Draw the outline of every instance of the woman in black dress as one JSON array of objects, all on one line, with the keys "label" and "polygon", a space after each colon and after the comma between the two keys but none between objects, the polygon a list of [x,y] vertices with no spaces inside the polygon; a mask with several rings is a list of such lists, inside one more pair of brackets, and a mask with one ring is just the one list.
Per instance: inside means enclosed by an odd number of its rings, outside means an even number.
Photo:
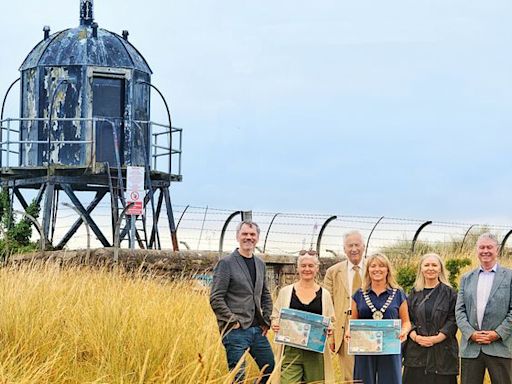
[{"label": "woman in black dress", "polygon": [[440,256],[434,253],[428,253],[421,258],[414,287],[407,300],[409,305],[409,312],[412,325],[405,348],[403,381],[404,384],[456,384],[459,370],[458,345],[455,335],[457,331],[455,316],[455,309],[457,293],[450,285],[446,277],[445,268]]}]

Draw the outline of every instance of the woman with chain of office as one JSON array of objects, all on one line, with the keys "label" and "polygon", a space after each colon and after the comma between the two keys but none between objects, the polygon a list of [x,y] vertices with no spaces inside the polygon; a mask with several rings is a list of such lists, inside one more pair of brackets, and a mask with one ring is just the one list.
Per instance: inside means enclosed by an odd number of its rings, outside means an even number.
[{"label": "woman with chain of office", "polygon": [[[411,327],[405,294],[396,281],[394,270],[389,260],[384,254],[377,253],[370,256],[365,263],[365,270],[362,287],[352,296],[352,319],[367,319],[382,320],[399,319],[401,324],[400,332],[397,336],[402,342],[406,339]],[[354,381],[366,384],[402,384],[402,374],[401,355],[399,353],[378,355],[370,354],[359,354],[355,356],[354,367]],[[350,340],[350,330],[345,337]]]}]

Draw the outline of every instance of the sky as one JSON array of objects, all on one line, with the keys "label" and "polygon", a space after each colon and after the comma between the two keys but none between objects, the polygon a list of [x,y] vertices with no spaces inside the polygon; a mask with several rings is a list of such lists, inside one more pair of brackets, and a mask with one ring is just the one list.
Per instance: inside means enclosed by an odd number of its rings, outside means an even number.
[{"label": "sky", "polygon": [[[169,102],[174,125],[183,128],[182,182],[172,185],[171,194],[174,204],[261,211],[384,216],[506,224],[512,222],[512,190],[510,147],[512,136],[512,2],[504,0],[403,1],[287,0],[275,1],[211,0],[166,1],[95,0],[94,16],[100,27],[119,33],[124,29],[130,30],[129,40],[143,54],[153,71],[152,83],[161,90]],[[0,93],[2,97],[10,83],[19,76],[18,68],[31,49],[43,38],[42,26],[51,26],[51,33],[79,25],[79,0],[25,0],[0,4]],[[18,117],[19,92],[16,88],[7,101],[6,116]],[[163,106],[155,93],[152,97],[152,120],[166,122]]]}]

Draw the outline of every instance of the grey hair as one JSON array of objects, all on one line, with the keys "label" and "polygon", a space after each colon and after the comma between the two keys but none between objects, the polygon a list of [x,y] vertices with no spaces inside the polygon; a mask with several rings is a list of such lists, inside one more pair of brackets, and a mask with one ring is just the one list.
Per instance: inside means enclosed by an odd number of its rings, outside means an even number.
[{"label": "grey hair", "polygon": [[441,269],[440,273],[438,277],[439,281],[450,287],[451,285],[446,275],[446,268],[442,259],[437,253],[427,253],[421,257],[419,262],[418,269],[415,282],[413,286],[416,291],[422,291],[425,286],[425,279],[421,271],[421,267],[424,261],[428,258],[433,257],[439,262]]},{"label": "grey hair", "polygon": [[319,259],[318,254],[312,255],[307,253],[303,255],[299,255],[297,258],[297,266],[299,266],[303,259],[309,257],[314,259],[315,261],[315,265],[318,266],[320,265],[320,263]]},{"label": "grey hair", "polygon": [[237,236],[238,236],[243,225],[246,225],[250,227],[251,228],[255,228],[257,232],[258,235],[260,235],[260,230],[259,225],[251,220],[243,220],[238,224],[236,228],[236,232]]},{"label": "grey hair", "polygon": [[363,244],[364,246],[364,238],[362,234],[357,230],[353,230],[348,232],[343,235],[343,243],[345,244],[347,239],[351,236],[356,235],[360,237]]},{"label": "grey hair", "polygon": [[481,240],[485,240],[485,239],[493,241],[496,245],[498,248],[499,246],[499,242],[496,236],[493,234],[489,232],[485,232],[480,235],[477,240],[477,245]]}]

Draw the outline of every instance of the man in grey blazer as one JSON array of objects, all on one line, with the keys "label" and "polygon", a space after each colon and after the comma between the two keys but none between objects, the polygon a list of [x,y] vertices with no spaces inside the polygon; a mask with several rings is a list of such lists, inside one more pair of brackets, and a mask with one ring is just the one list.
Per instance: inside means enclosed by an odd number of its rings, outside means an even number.
[{"label": "man in grey blazer", "polygon": [[496,237],[489,233],[484,233],[477,240],[477,255],[480,262],[480,267],[468,273],[462,277],[456,305],[456,322],[462,333],[460,350],[461,362],[461,384],[482,384],[486,368],[493,384],[512,384],[512,270],[500,266],[497,262],[499,247]]},{"label": "man in grey blazer", "polygon": [[[266,383],[274,368],[274,356],[266,334],[270,326],[270,316],[272,312],[272,299],[266,283],[265,263],[253,254],[254,250],[259,239],[260,229],[256,223],[248,220],[242,222],[237,226],[236,236],[239,246],[235,251],[220,260],[214,270],[210,299],[210,304],[216,316],[220,332],[223,336],[222,341],[226,351],[229,370],[234,368],[247,349],[260,369],[266,367],[264,371],[265,377],[259,382]],[[245,364],[244,362],[235,377],[235,382],[242,382],[245,376]]]}]

